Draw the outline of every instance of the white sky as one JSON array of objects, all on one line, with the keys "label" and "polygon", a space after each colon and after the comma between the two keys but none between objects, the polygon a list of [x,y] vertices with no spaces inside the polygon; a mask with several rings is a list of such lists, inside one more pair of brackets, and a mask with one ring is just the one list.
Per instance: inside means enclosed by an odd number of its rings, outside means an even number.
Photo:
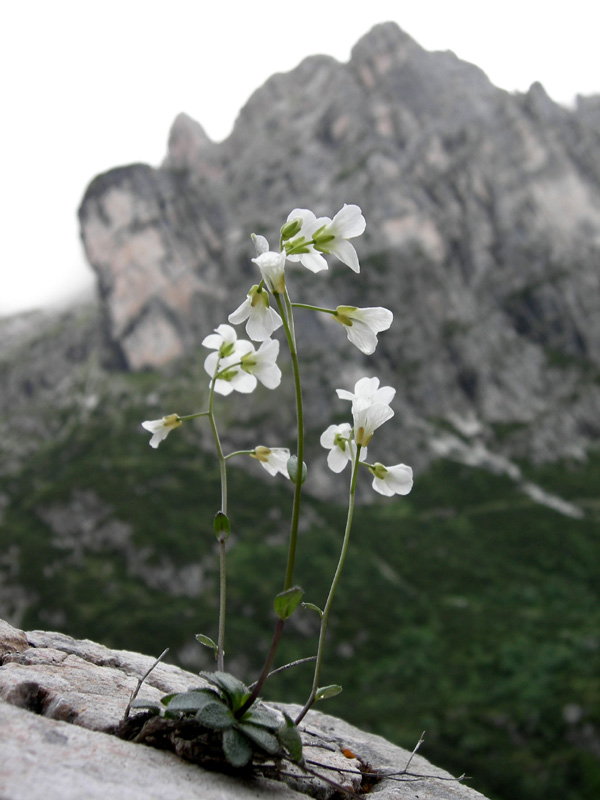
[{"label": "white sky", "polygon": [[356,41],[378,22],[393,20],[428,50],[452,50],[461,58],[479,65],[496,85],[506,89],[524,91],[538,79],[555,101],[571,103],[576,95],[600,93],[600,60],[598,42],[600,7],[598,0],[547,1],[533,0],[369,0],[363,3],[333,0],[257,0],[253,2],[181,0],[5,0],[0,11],[0,59],[2,123],[0,141],[2,158],[0,315],[59,302],[92,285],[92,272],[85,262],[79,241],[76,211],[87,184],[100,172],[135,161],[158,165],[164,157],[170,124],[181,110],[199,121],[213,140],[226,138],[243,103],[272,73],[291,70],[306,56],[324,52],[346,62]]}]

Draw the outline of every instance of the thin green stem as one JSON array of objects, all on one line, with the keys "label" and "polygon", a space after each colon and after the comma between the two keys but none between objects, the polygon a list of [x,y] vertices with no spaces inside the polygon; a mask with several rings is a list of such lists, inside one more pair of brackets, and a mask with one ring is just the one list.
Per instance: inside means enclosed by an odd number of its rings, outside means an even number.
[{"label": "thin green stem", "polygon": [[296,404],[297,426],[297,448],[296,453],[298,461],[298,466],[293,503],[287,564],[284,585],[284,591],[292,587],[297,542],[302,486],[304,439],[303,408],[298,358],[293,319],[292,305],[286,289],[283,302],[280,294],[275,295],[282,319],[290,352],[293,373]]},{"label": "thin green stem", "polygon": [[227,460],[236,456],[243,455],[251,455],[255,452],[253,448],[249,450],[241,450],[235,451],[224,456],[224,459]]},{"label": "thin green stem", "polygon": [[[220,582],[218,635],[217,650],[217,665],[219,672],[224,670],[225,617],[226,611],[226,551],[225,538],[219,537]],[[214,400],[216,376],[211,380],[209,396],[209,409],[208,413],[216,449],[219,464],[221,484],[221,511],[227,517],[227,478],[226,463],[222,448],[214,414]]]},{"label": "thin green stem", "polygon": [[332,582],[322,616],[313,682],[309,698],[296,719],[296,725],[302,720],[314,702],[318,687],[324,651],[325,638],[329,615],[333,601],[340,579],[348,548],[354,511],[357,475],[359,463],[361,446],[357,445],[350,486],[348,512],[342,547],[337,567]]},{"label": "thin green stem", "polygon": [[[298,359],[293,318],[292,306],[286,290],[283,300],[280,293],[274,294],[282,320],[289,348],[293,371],[296,403],[297,427],[297,451],[298,467],[294,493],[287,563],[284,584],[284,592],[292,587],[298,532],[301,494],[304,441],[303,409]],[[250,707],[258,695],[269,675],[271,666],[276,654],[283,631],[284,621],[278,618],[274,632],[269,652],[261,673],[253,688],[251,695],[238,713],[238,717]]]},{"label": "thin green stem", "polygon": [[226,575],[226,541],[222,534],[219,540],[219,567],[220,581],[219,604],[218,643],[217,644],[217,667],[219,671],[224,671],[224,654],[226,613],[226,594],[227,590]]},{"label": "thin green stem", "polygon": [[326,313],[336,316],[337,314],[337,309],[331,309],[307,304],[299,303],[292,303],[292,308],[302,308],[315,311]]},{"label": "thin green stem", "polygon": [[195,419],[203,416],[207,416],[211,413],[208,411],[203,411],[205,412],[200,412],[182,416],[183,415],[178,415],[180,420],[185,421]]},{"label": "thin green stem", "polygon": [[275,657],[282,634],[285,622],[283,619],[279,618],[276,625],[269,652],[266,659],[261,673],[254,685],[250,696],[236,713],[236,717],[240,718],[253,703],[257,698],[262,687],[269,676],[271,666]]}]

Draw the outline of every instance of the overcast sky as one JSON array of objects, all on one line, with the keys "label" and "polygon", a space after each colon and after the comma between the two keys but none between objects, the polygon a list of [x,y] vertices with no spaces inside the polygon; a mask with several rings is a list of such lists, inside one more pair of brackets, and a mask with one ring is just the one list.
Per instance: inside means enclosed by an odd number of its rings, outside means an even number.
[{"label": "overcast sky", "polygon": [[568,105],[577,95],[600,93],[599,44],[600,3],[594,0],[564,2],[468,0],[371,0],[363,4],[322,0],[255,0],[238,4],[200,0],[32,0],[5,3],[1,12],[0,69],[2,84],[2,220],[0,314],[56,303],[92,285],[93,278],[79,244],[76,210],[87,185],[97,173],[138,160],[158,166],[164,156],[170,123],[181,110],[199,121],[213,140],[226,138],[243,103],[272,73],[291,70],[306,56],[323,52],[347,62],[353,44],[376,23],[392,19],[428,50],[449,50],[481,67],[495,84],[510,91],[524,91],[538,79],[554,99]]}]

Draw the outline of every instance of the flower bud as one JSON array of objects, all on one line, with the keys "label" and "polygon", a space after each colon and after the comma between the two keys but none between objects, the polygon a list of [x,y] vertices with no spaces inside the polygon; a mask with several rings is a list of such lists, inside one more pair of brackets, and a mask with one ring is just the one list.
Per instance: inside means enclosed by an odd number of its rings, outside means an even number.
[{"label": "flower bud", "polygon": [[229,537],[231,530],[230,522],[226,514],[219,510],[215,516],[213,522],[213,527],[216,537],[219,542],[224,542]]}]

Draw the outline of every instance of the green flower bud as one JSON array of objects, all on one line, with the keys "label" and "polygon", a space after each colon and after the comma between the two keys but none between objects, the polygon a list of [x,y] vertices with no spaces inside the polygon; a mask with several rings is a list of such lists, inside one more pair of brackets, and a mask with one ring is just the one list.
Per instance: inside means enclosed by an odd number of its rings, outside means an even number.
[{"label": "green flower bud", "polygon": [[[289,476],[292,482],[295,483],[297,479],[298,471],[298,461],[297,456],[291,456],[287,463],[287,468]],[[301,483],[305,483],[307,472],[307,466],[303,461],[302,468],[302,472]]]},{"label": "green flower bud", "polygon": [[302,226],[302,219],[296,219],[288,222],[282,226],[281,231],[281,237],[282,241],[286,241],[296,235],[300,230]]},{"label": "green flower bud", "polygon": [[213,527],[216,537],[219,542],[222,542],[226,540],[230,534],[231,530],[230,522],[226,514],[219,510],[215,516],[213,522]]}]

